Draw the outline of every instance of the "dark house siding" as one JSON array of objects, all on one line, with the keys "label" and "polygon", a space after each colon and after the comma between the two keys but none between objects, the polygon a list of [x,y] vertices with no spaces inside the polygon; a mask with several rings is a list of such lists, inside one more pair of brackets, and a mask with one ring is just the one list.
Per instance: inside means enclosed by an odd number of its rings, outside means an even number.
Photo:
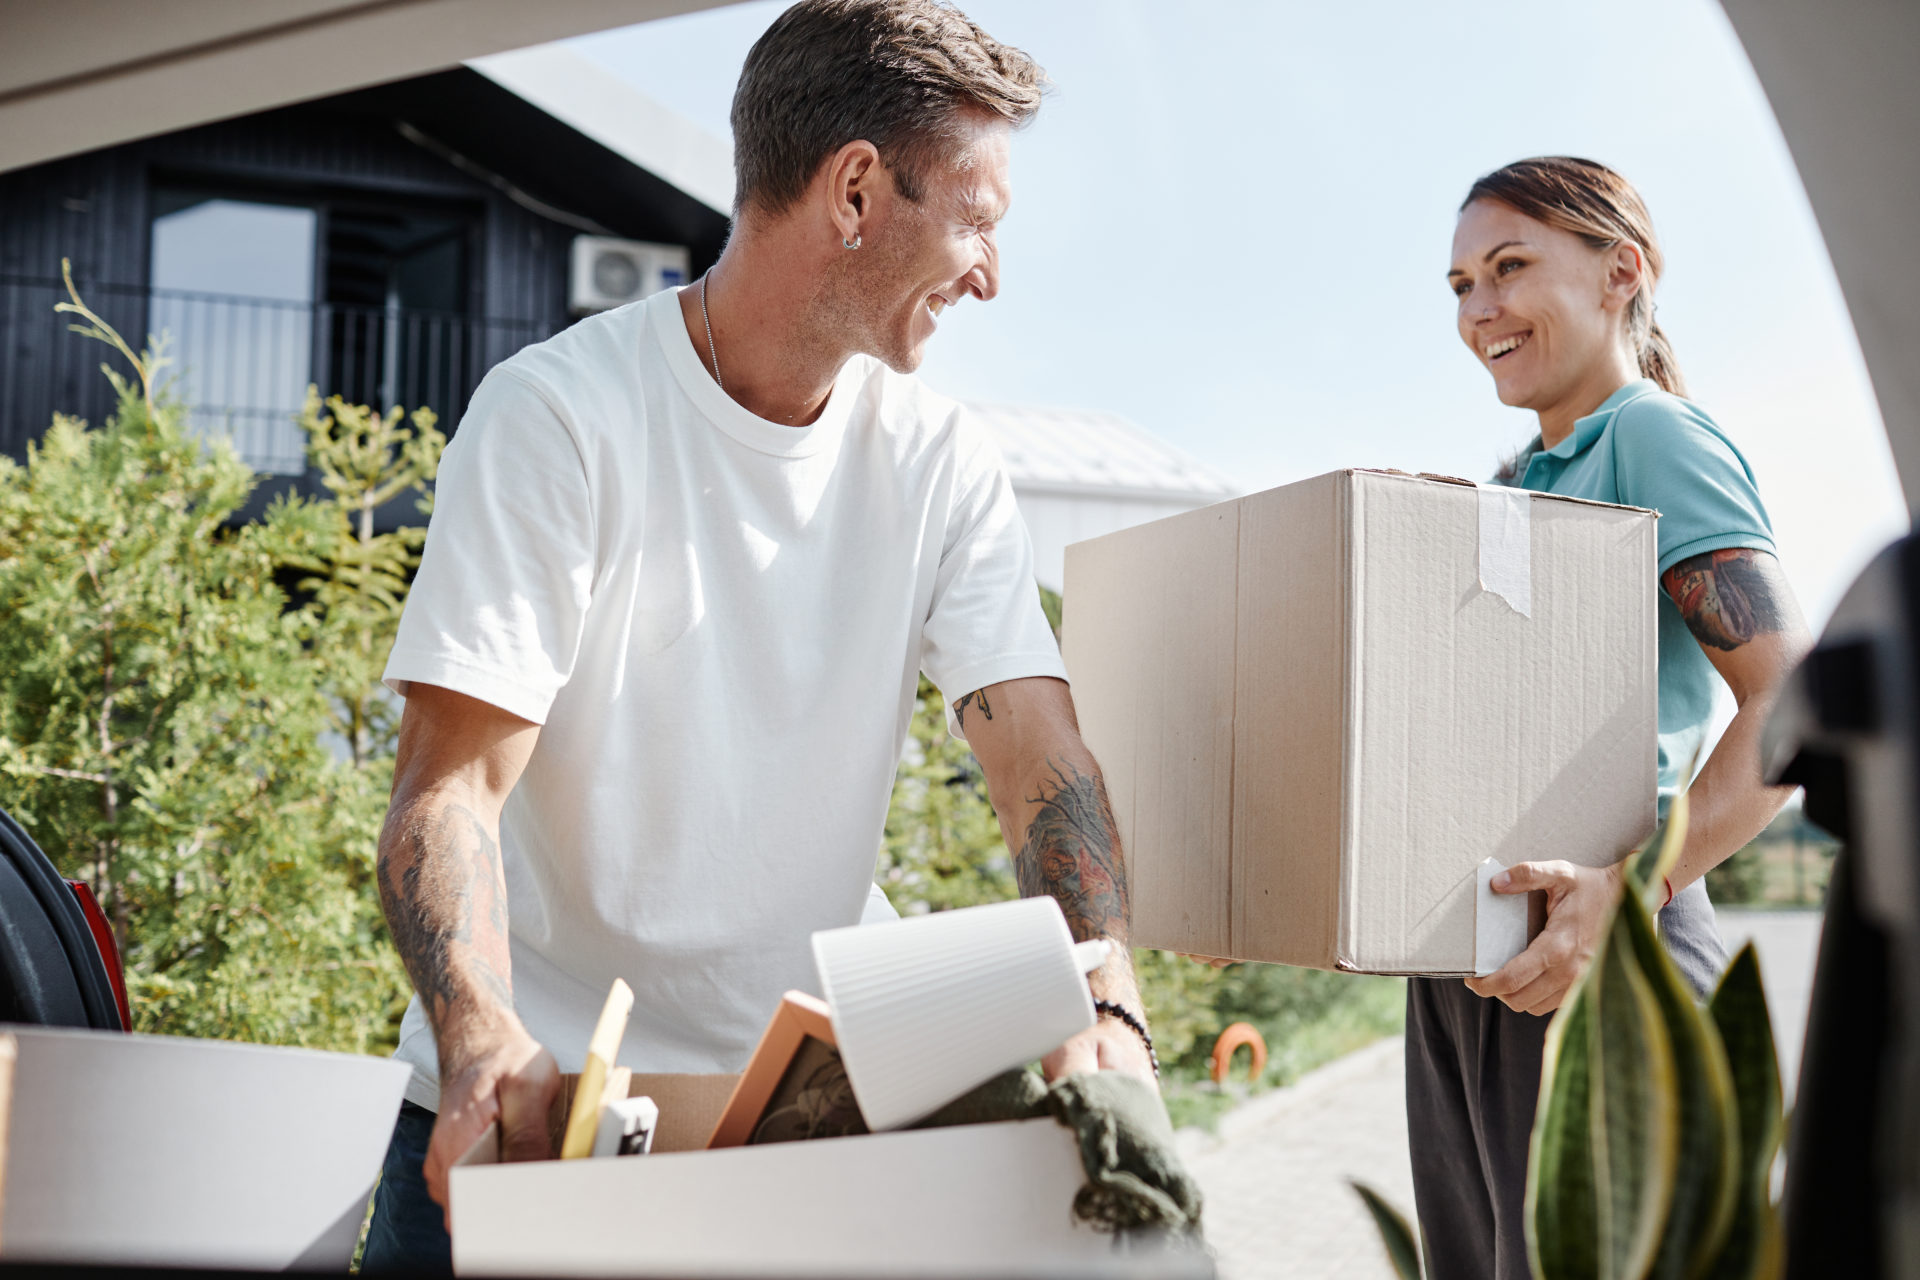
[{"label": "dark house siding", "polygon": [[[567,326],[567,262],[573,236],[590,227],[618,236],[688,245],[696,275],[716,258],[726,235],[725,217],[469,69],[459,69],[157,137],[0,175],[0,450],[19,458],[59,410],[98,422],[111,410],[111,392],[98,370],[108,350],[64,330],[68,317],[53,315],[61,258],[69,258],[83,297],[132,341],[147,332],[151,199],[155,186],[180,186],[316,204],[320,209],[387,203],[446,211],[470,219],[464,306],[477,348],[467,355],[452,420],[484,370],[526,344]],[[325,393],[328,365],[317,355],[313,370]],[[562,212],[556,219],[526,206],[534,201]]]}]

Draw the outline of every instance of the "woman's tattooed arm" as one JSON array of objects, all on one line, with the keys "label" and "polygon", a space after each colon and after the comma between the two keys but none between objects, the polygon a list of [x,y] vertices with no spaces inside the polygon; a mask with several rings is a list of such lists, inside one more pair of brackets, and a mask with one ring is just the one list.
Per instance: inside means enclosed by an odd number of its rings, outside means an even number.
[{"label": "woman's tattooed arm", "polygon": [[1676,563],[1662,577],[1662,583],[1694,636],[1704,647],[1731,652],[1762,634],[1780,633],[1788,624],[1791,595],[1777,560],[1769,553],[1748,548],[1734,548],[1708,552]]}]

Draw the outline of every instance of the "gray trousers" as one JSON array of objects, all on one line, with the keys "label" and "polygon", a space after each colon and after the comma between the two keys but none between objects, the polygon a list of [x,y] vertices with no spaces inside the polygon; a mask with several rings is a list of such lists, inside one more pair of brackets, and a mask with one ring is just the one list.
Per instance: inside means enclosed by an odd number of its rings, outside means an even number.
[{"label": "gray trousers", "polygon": [[[1514,1012],[1498,1000],[1475,996],[1459,978],[1409,978],[1405,1044],[1406,1100],[1417,1213],[1425,1240],[1428,1280],[1528,1280],[1530,1273],[1525,1245],[1524,1204],[1529,1139],[1535,1115],[1548,1017]],[[1695,883],[1680,893],[1658,917],[1661,935],[1684,976],[1700,996],[1708,993],[1728,960],[1703,883]]]}]

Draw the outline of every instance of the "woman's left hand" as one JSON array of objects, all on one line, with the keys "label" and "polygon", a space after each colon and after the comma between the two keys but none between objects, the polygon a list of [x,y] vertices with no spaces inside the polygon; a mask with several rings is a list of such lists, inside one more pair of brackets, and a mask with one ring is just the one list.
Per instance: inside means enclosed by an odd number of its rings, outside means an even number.
[{"label": "woman's left hand", "polygon": [[1488,886],[1497,893],[1547,892],[1549,913],[1543,930],[1522,953],[1489,976],[1465,979],[1467,987],[1480,996],[1497,998],[1514,1010],[1543,1016],[1556,1010],[1591,958],[1620,891],[1624,863],[1604,868],[1586,868],[1564,861],[1520,863],[1493,877]]}]

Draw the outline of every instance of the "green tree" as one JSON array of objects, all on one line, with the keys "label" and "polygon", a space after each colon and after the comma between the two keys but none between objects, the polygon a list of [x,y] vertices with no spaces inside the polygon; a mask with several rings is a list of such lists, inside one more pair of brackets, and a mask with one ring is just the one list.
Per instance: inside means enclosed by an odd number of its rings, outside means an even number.
[{"label": "green tree", "polygon": [[984,776],[968,745],[948,732],[945,704],[938,689],[921,677],[905,754],[897,771],[885,828],[877,878],[897,910],[904,914],[951,909],[1017,897],[1011,861],[988,797]]},{"label": "green tree", "polygon": [[398,721],[398,705],[381,684],[381,675],[395,636],[411,576],[426,536],[423,524],[376,534],[374,516],[378,509],[412,491],[422,517],[431,515],[431,483],[446,442],[431,409],[377,411],[333,396],[323,402],[311,385],[297,421],[308,437],[308,457],[332,497],[322,503],[285,502],[300,535],[285,561],[305,574],[299,588],[310,597],[302,613],[310,656],[329,699],[333,727],[355,768],[371,770],[386,791]]},{"label": "green tree", "polygon": [[335,761],[323,742],[330,707],[306,645],[313,617],[290,607],[275,571],[315,541],[319,514],[298,503],[279,503],[258,523],[236,523],[256,478],[225,442],[199,440],[186,429],[184,408],[158,384],[159,342],[138,353],[82,303],[68,282],[75,331],[110,344],[132,366],[132,379],[105,368],[118,393],[117,411],[99,428],[60,416],[21,466],[0,458],[0,770],[5,802],[66,874],[90,881],[120,940],[139,1030],[367,1050],[386,1046],[404,987],[372,890],[365,779]]}]

